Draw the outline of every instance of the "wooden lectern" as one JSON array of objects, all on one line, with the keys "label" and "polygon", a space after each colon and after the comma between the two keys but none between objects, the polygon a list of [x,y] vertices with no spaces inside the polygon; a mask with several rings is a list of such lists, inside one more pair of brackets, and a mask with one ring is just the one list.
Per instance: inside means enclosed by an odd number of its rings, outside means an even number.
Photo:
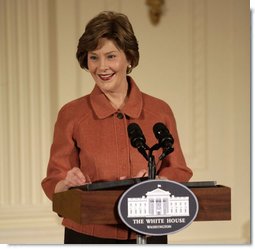
[{"label": "wooden lectern", "polygon": [[[118,201],[125,190],[111,190],[113,189],[104,190],[84,191],[80,189],[72,189],[64,192],[54,194],[53,199],[53,211],[63,217],[68,218],[80,224],[118,224],[122,222],[118,215]],[[198,187],[188,187],[194,193],[198,200],[199,206],[199,210],[195,221],[206,221],[227,220],[231,220],[231,189],[228,187],[220,185],[210,186],[204,187],[198,184]]]}]

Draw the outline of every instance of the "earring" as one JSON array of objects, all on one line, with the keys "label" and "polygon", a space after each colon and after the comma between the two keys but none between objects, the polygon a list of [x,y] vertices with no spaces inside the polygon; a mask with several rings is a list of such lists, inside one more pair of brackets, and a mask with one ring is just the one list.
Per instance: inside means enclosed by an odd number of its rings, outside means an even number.
[{"label": "earring", "polygon": [[127,68],[127,74],[131,73],[132,69],[132,65],[130,63]]}]

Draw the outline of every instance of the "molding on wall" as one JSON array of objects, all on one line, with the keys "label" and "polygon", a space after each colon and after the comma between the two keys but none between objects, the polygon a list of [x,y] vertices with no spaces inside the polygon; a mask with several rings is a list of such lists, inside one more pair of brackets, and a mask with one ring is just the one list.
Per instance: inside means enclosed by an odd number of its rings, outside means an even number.
[{"label": "molding on wall", "polygon": [[[0,99],[1,125],[0,134],[1,138],[0,147],[0,156],[1,160],[0,175],[0,223],[1,233],[0,238],[7,233],[8,229],[15,230],[20,233],[28,228],[43,226],[48,223],[48,214],[45,207],[47,200],[41,188],[40,183],[42,179],[45,175],[51,138],[50,123],[50,102],[49,58],[48,1],[34,0],[14,0],[10,1],[1,1],[1,6],[0,10],[2,39],[0,49],[1,58]],[[9,237],[15,236],[15,233],[10,233]],[[31,237],[27,240],[34,241]]]},{"label": "molding on wall", "polygon": [[193,126],[190,132],[193,134],[192,147],[190,148],[189,155],[190,156],[189,161],[192,166],[193,170],[205,170],[207,166],[206,164],[207,156],[207,127],[206,123],[207,117],[206,113],[207,109],[206,99],[207,97],[207,90],[206,86],[207,82],[206,67],[206,1],[202,0],[194,0],[191,5],[191,9],[192,17],[191,15],[192,31],[191,33],[192,37],[192,81],[192,104],[191,111],[193,112],[192,119]]}]

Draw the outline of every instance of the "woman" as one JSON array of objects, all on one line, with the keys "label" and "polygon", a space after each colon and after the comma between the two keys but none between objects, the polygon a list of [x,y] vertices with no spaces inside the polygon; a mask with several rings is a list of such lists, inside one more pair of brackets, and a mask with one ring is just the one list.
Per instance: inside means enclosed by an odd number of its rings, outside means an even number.
[{"label": "woman", "polygon": [[[138,44],[131,25],[127,17],[123,14],[112,12],[102,12],[91,20],[87,25],[84,33],[79,40],[76,56],[81,67],[89,72],[93,78],[95,86],[91,93],[67,104],[60,110],[55,126],[53,142],[46,177],[42,182],[42,186],[47,196],[51,199],[54,193],[67,190],[71,187],[98,181],[110,181],[128,178],[139,177],[148,175],[147,162],[137,150],[131,146],[127,132],[128,124],[135,122],[140,126],[150,147],[158,142],[152,132],[153,125],[158,122],[164,123],[168,128],[174,139],[174,152],[160,162],[158,159],[162,151],[155,151],[155,156],[157,168],[157,178],[168,179],[183,182],[187,181],[192,177],[192,172],[187,166],[179,142],[174,116],[169,106],[163,101],[148,95],[140,91],[135,82],[128,74],[138,65],[139,57]],[[136,234],[132,232],[123,225],[80,225],[68,219],[62,219],[65,227],[65,243],[135,243]],[[149,238],[147,243],[166,243],[166,236]]]}]

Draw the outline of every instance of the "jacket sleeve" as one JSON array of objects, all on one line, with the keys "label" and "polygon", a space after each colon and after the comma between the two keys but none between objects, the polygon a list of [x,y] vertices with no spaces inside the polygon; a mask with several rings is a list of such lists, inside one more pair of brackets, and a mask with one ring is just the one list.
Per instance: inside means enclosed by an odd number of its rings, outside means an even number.
[{"label": "jacket sleeve", "polygon": [[50,156],[48,164],[47,173],[46,177],[42,180],[41,184],[44,192],[51,201],[53,196],[55,187],[58,182],[66,177],[67,171],[76,166],[77,168],[79,165],[79,154],[73,138],[74,122],[70,117],[71,116],[66,108],[62,108],[59,113],[57,120],[55,124],[54,132],[53,141],[50,152]]},{"label": "jacket sleeve", "polygon": [[164,176],[168,178],[169,180],[173,180],[179,182],[185,182],[189,181],[193,174],[191,169],[187,166],[181,147],[177,130],[175,118],[173,113],[170,107],[167,104],[167,108],[166,112],[167,114],[164,119],[165,120],[165,124],[168,128],[171,135],[173,136],[174,140],[174,145],[173,143],[174,150],[172,153],[162,160],[162,163],[158,173],[159,176]]}]

